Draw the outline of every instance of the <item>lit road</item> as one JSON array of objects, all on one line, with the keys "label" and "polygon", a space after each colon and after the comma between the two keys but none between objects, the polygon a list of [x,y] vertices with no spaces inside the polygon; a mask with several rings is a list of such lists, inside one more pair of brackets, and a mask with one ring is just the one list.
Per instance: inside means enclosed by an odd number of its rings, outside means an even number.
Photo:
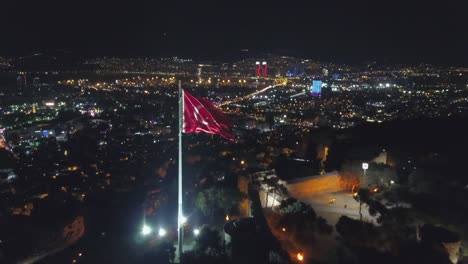
[{"label": "lit road", "polygon": [[276,87],[285,85],[285,83],[280,83],[282,84],[278,84],[269,86],[257,91],[242,97],[236,98],[232,100],[227,101],[217,104],[218,106],[222,106],[230,104],[239,102],[245,100],[250,99],[257,95],[265,92],[268,90]]},{"label": "lit road", "polygon": [[[347,192],[337,192],[333,193],[328,193],[312,195],[307,197],[294,197],[312,206],[318,215],[326,219],[328,223],[334,226],[342,215],[344,215],[354,219],[359,219],[359,203],[353,197],[351,193]],[[368,206],[363,203],[362,210],[363,220],[370,223],[376,224],[376,218],[370,215],[368,211]],[[330,205],[329,201],[332,197],[336,200]]]}]

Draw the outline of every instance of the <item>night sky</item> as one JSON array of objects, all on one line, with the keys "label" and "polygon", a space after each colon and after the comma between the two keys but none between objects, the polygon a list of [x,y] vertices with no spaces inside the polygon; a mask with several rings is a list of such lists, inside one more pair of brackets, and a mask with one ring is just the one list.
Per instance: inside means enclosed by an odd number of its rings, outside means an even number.
[{"label": "night sky", "polygon": [[331,61],[360,62],[375,60],[384,62],[409,63],[422,62],[468,66],[468,1],[311,1],[241,1],[213,1],[201,3],[197,1],[168,1],[172,4],[164,4],[157,0],[145,1],[49,1],[45,0],[25,1],[16,0],[0,3],[0,56],[13,56],[60,49],[69,51],[80,56],[163,56],[172,55],[228,58],[237,54],[241,48],[256,52],[279,52]]}]

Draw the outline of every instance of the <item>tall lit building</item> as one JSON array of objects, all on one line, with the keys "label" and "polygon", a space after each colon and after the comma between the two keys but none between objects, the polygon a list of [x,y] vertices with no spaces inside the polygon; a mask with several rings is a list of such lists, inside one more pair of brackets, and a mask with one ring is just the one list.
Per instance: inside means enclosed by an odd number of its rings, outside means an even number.
[{"label": "tall lit building", "polygon": [[322,85],[322,81],[320,80],[313,80],[311,88],[311,95],[315,97],[319,97],[321,95]]},{"label": "tall lit building", "polygon": [[261,73],[261,65],[259,61],[256,61],[255,66],[256,64],[255,68],[255,72],[256,76],[260,76],[261,75],[260,71]]},{"label": "tall lit building", "polygon": [[264,61],[262,64],[263,69],[262,70],[262,76],[268,76],[268,72],[267,71],[268,67],[267,62]]},{"label": "tall lit building", "polygon": [[197,70],[197,75],[199,82],[202,78],[202,67],[198,67]]}]

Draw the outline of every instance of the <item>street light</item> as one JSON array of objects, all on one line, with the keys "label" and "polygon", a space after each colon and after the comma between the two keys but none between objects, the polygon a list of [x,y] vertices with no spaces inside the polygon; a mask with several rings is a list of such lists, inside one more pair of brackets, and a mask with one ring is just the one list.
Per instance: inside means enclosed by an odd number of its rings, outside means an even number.
[{"label": "street light", "polygon": [[362,163],[362,168],[364,171],[364,176],[366,172],[366,171],[369,167],[369,164],[367,163]]},{"label": "street light", "polygon": [[149,226],[145,224],[144,224],[142,228],[141,233],[144,236],[148,235],[152,232],[152,228]]},{"label": "street light", "polygon": [[363,170],[367,170],[369,166],[369,164],[367,163],[362,163],[362,168]]},{"label": "street light", "polygon": [[182,215],[180,218],[180,222],[182,225],[186,223],[187,219],[188,218]]},{"label": "street light", "polygon": [[298,252],[296,257],[298,258],[296,259],[302,262],[304,259],[304,258],[303,254],[299,253]]},{"label": "street light", "polygon": [[164,237],[167,233],[167,231],[163,228],[159,228],[159,229],[158,233],[159,237]]},{"label": "street light", "polygon": [[193,230],[194,235],[197,236],[200,234],[200,230],[197,228]]}]

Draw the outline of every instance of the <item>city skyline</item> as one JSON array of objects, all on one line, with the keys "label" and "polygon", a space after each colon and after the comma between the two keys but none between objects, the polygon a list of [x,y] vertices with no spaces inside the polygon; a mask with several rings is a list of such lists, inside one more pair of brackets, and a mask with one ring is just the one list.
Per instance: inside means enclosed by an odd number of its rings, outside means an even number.
[{"label": "city skyline", "polygon": [[459,264],[468,263],[468,223],[467,219],[468,179],[465,154],[468,147],[468,36],[466,32],[468,3],[399,1],[384,3],[350,1],[268,2],[242,3],[238,2],[81,1],[24,1],[5,2],[0,10],[0,263],[73,264],[175,264],[376,264],[412,263]]},{"label": "city skyline", "polygon": [[4,8],[7,12],[0,20],[4,37],[0,47],[0,55],[5,56],[20,56],[38,52],[62,50],[70,51],[77,56],[119,56],[123,57],[166,56],[181,56],[203,58],[238,58],[245,49],[253,53],[278,52],[331,61],[354,63],[376,60],[381,62],[408,63],[429,63],[462,66],[466,65],[468,38],[464,30],[467,21],[462,12],[467,9],[466,3],[455,3],[441,6],[431,2],[419,3],[394,2],[390,5],[371,3],[327,3],[321,2],[311,5],[300,3],[240,4],[236,6],[225,3],[187,3],[180,5],[163,3],[141,2],[136,3],[84,2],[73,4],[51,1],[36,3],[6,3]]}]

